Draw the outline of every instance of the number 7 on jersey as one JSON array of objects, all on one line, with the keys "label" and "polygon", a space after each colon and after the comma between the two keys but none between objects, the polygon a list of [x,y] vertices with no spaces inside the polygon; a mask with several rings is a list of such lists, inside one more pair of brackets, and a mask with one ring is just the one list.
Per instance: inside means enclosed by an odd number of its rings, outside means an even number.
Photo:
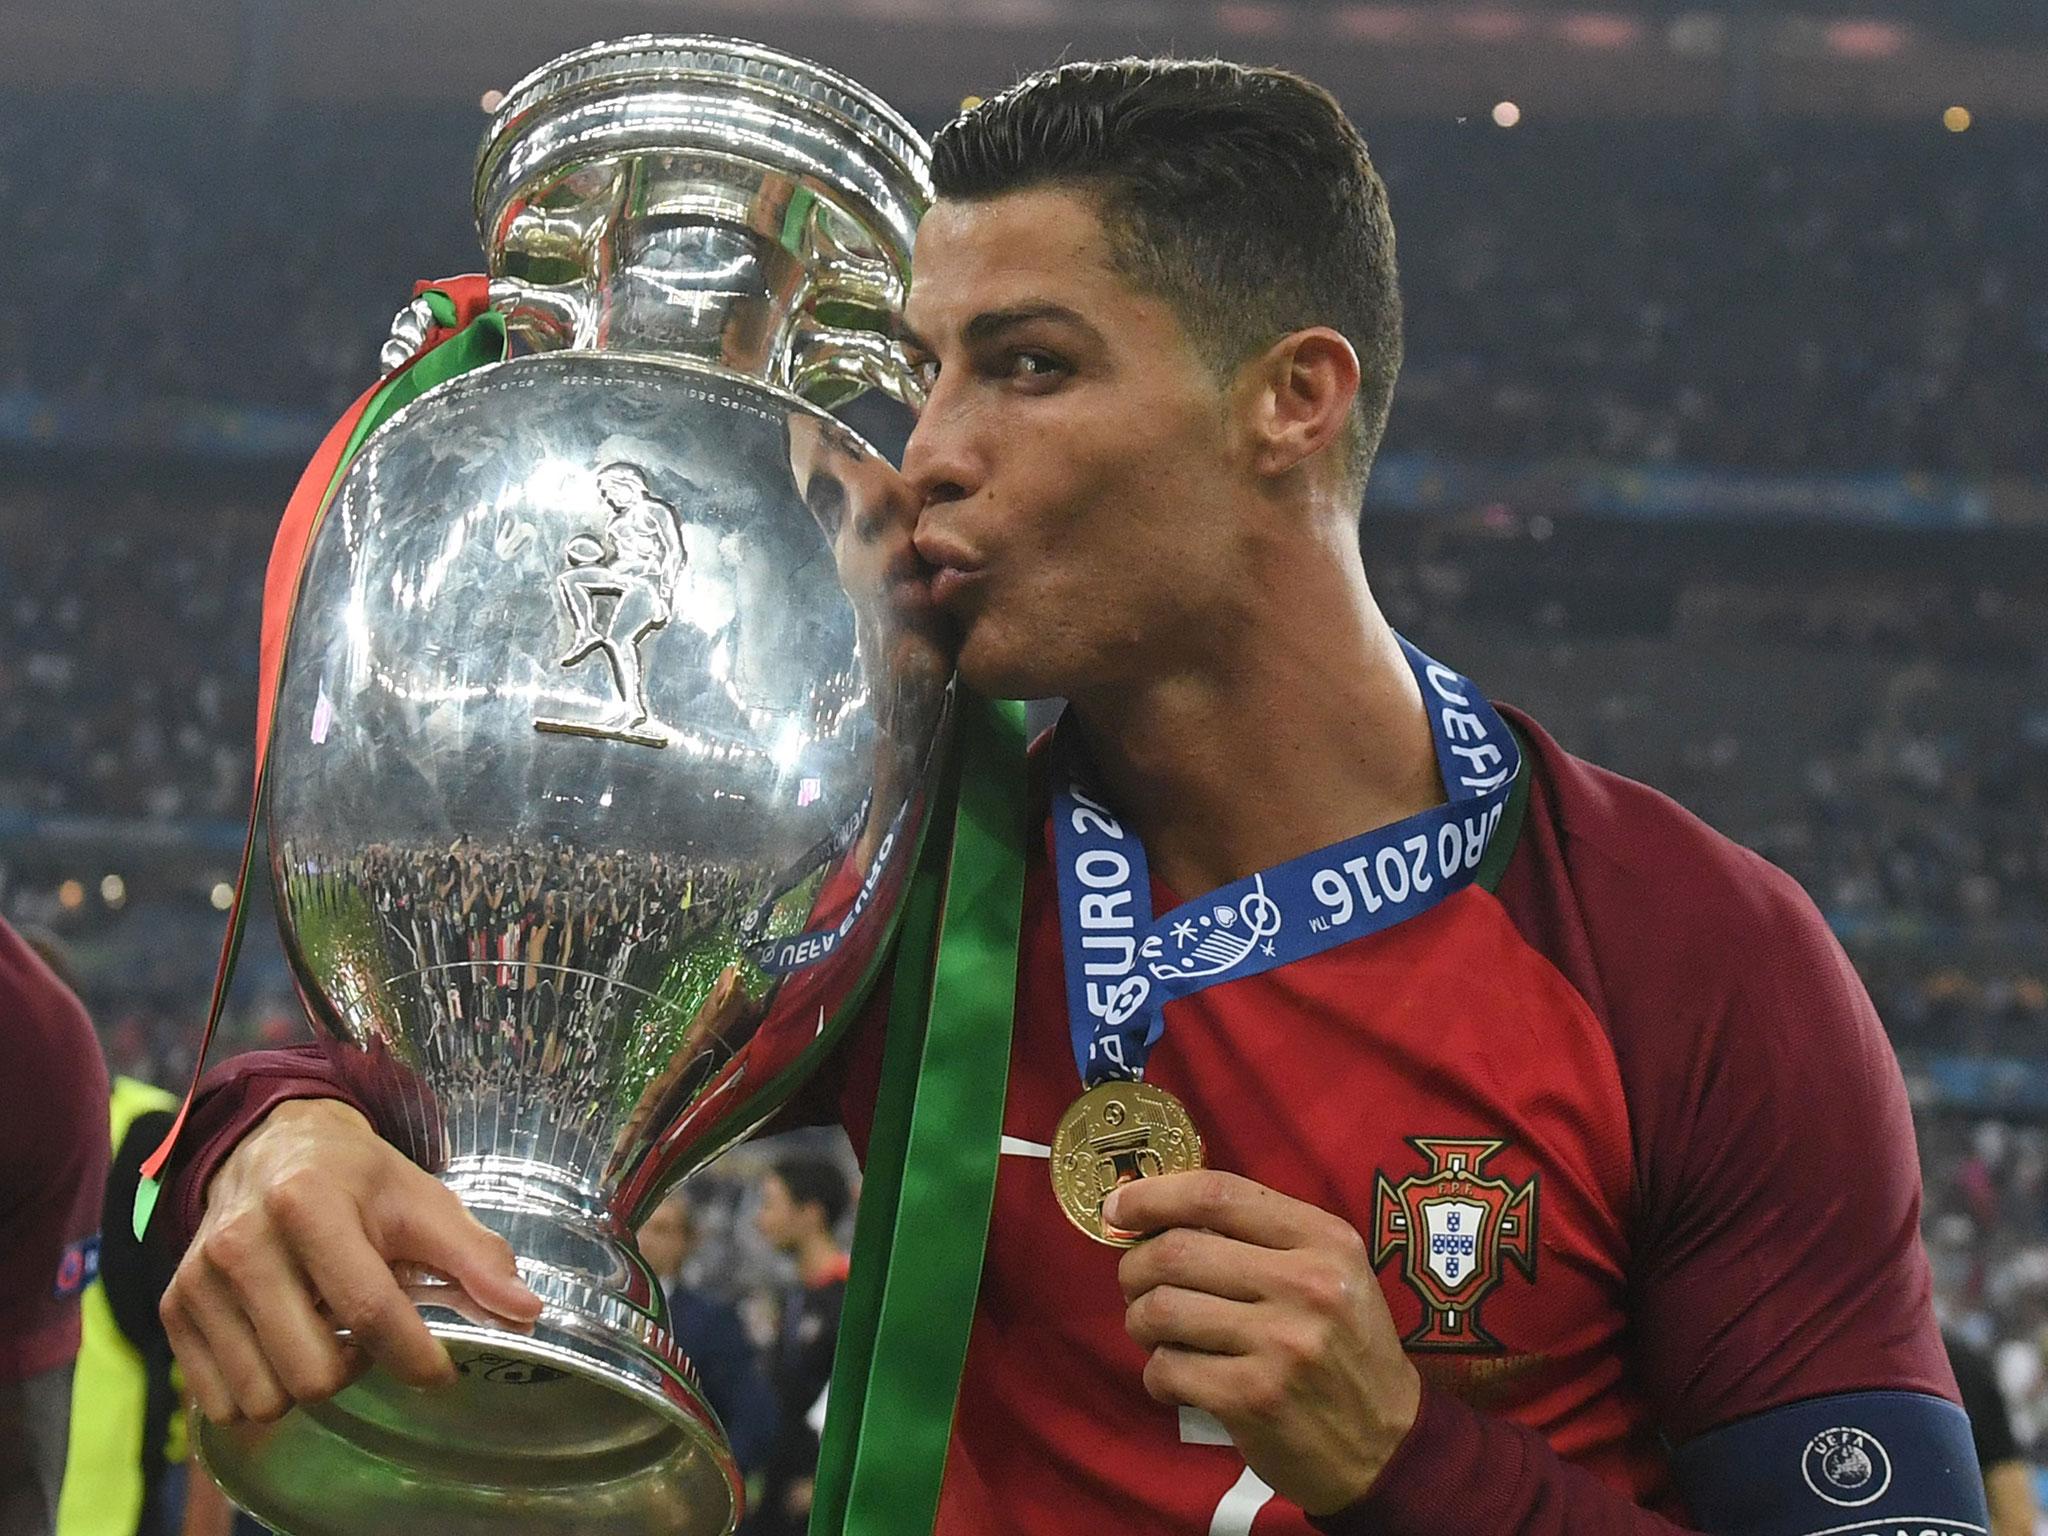
[{"label": "number 7 on jersey", "polygon": [[[1226,1491],[1212,1514],[1206,1536],[1250,1536],[1256,1515],[1275,1497],[1274,1491],[1247,1466],[1236,1482]],[[1234,1443],[1221,1423],[1207,1412],[1183,1406],[1178,1412],[1181,1443],[1229,1446]]]}]

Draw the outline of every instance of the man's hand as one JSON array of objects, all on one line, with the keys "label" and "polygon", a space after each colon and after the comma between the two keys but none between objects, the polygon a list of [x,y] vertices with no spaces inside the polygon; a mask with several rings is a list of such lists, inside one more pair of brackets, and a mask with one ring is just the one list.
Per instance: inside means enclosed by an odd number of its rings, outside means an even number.
[{"label": "man's hand", "polygon": [[[509,1244],[472,1218],[451,1191],[381,1139],[357,1111],[334,1100],[303,1100],[280,1104],[232,1152],[208,1184],[206,1213],[159,1309],[189,1388],[205,1415],[219,1423],[277,1420],[295,1403],[320,1401],[340,1390],[373,1360],[403,1382],[424,1388],[454,1381],[454,1368],[443,1346],[429,1332],[392,1269],[398,1262],[438,1271],[513,1327],[537,1318],[541,1302],[518,1280]],[[335,1336],[338,1325],[353,1334],[346,1347]]]},{"label": "man's hand", "polygon": [[1254,1474],[1311,1515],[1332,1513],[1364,1497],[1414,1421],[1420,1402],[1420,1379],[1404,1354],[1359,1234],[1339,1218],[1235,1175],[1204,1170],[1137,1180],[1114,1192],[1104,1214],[1119,1229],[1157,1233],[1125,1254],[1119,1272],[1129,1333],[1151,1352],[1143,1382],[1155,1400],[1203,1409],[1222,1423]]}]

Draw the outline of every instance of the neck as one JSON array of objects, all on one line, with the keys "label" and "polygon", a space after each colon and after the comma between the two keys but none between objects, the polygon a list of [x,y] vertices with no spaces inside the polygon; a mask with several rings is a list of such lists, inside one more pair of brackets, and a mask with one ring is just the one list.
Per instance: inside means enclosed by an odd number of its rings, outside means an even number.
[{"label": "neck", "polygon": [[831,1235],[825,1232],[813,1232],[800,1239],[796,1253],[798,1272],[802,1283],[807,1286],[815,1286],[822,1283],[834,1273],[842,1258],[841,1252]]},{"label": "neck", "polygon": [[1263,589],[1276,596],[1232,617],[1224,654],[1201,657],[1182,669],[1073,700],[1084,739],[1110,804],[1140,836],[1153,871],[1183,900],[1327,845],[1403,819],[1442,802],[1444,795],[1420,690],[1398,640],[1373,600],[1355,550],[1346,549]]}]

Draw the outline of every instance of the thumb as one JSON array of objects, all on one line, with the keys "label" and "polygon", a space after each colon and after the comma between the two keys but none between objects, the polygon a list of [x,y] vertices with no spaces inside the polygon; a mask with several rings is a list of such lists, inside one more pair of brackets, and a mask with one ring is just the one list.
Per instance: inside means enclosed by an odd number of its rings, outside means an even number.
[{"label": "thumb", "polygon": [[388,1259],[409,1261],[431,1268],[462,1287],[474,1300],[500,1317],[519,1322],[535,1321],[542,1309],[542,1300],[519,1279],[511,1244],[476,1219],[446,1186],[422,1172],[426,1187],[409,1192],[382,1212],[380,1249]]}]

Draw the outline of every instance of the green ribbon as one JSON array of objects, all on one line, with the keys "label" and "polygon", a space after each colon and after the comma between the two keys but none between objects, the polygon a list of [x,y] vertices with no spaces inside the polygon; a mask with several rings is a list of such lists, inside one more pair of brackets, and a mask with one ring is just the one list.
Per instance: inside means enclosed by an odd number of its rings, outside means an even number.
[{"label": "green ribbon", "polygon": [[908,893],[894,975],[882,1069],[813,1497],[810,1536],[895,1536],[930,1531],[935,1520],[993,1202],[1013,1022],[1026,838],[1025,733],[1021,706],[980,699],[962,692],[962,719],[950,785],[957,806],[952,841],[930,838]]}]

